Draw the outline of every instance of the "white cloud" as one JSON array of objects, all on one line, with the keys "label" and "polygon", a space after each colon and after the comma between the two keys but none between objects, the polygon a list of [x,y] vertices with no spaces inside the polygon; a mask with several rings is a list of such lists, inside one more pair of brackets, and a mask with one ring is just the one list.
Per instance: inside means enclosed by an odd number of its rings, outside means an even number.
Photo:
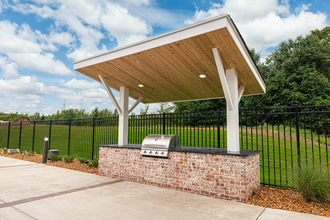
[{"label": "white cloud", "polygon": [[19,107],[17,104],[10,104],[6,102],[0,102],[0,107],[1,111],[0,112],[9,113],[11,113],[16,112]]},{"label": "white cloud", "polygon": [[56,75],[65,76],[75,75],[69,68],[64,65],[61,61],[54,59],[54,55],[51,53],[43,53],[39,54],[35,53],[25,53],[21,54],[15,53],[9,53],[7,54],[10,59],[15,61],[18,66],[29,69],[52,74]]},{"label": "white cloud", "polygon": [[227,13],[230,15],[240,31],[248,46],[254,48],[259,52],[264,51],[270,47],[276,47],[281,41],[285,41],[289,38],[294,38],[299,35],[306,34],[317,28],[321,29],[327,25],[327,14],[319,12],[317,13],[308,12],[309,5],[303,5],[295,10],[297,13],[291,13],[288,1],[268,0],[269,1],[259,0],[225,0],[223,4],[213,3],[211,7],[206,11],[197,9],[193,17],[185,21],[186,24],[191,24],[212,17],[222,14]]},{"label": "white cloud", "polygon": [[150,0],[119,0],[121,1],[117,1],[126,6],[132,5],[137,6],[146,5],[150,5]]},{"label": "white cloud", "polygon": [[[10,96],[14,95],[25,96],[24,98],[29,95],[43,95],[47,93],[47,91],[46,86],[42,83],[38,82],[37,78],[36,77],[26,76],[22,76],[22,77],[15,79],[0,79],[0,96]],[[35,96],[32,98],[34,99],[37,97]]]},{"label": "white cloud", "polygon": [[18,70],[17,70],[18,68],[16,64],[16,63],[8,61],[9,60],[5,57],[0,56],[0,67],[2,70],[1,75],[6,78],[15,78],[19,77]]},{"label": "white cloud", "polygon": [[69,75],[75,75],[65,64],[55,58],[53,54],[48,52],[44,52],[42,51],[47,50],[54,51],[58,49],[53,44],[53,42],[59,43],[61,36],[65,38],[71,40],[67,33],[57,33],[52,32],[50,36],[43,35],[38,31],[34,31],[26,24],[19,26],[17,24],[6,21],[0,21],[0,53],[6,54],[10,60],[15,61],[15,64],[11,64],[12,71],[16,64],[19,68],[25,68],[31,70],[35,70],[51,74],[64,76]]},{"label": "white cloud", "polygon": [[100,40],[106,36],[101,31],[106,30],[110,40],[115,38],[118,44],[117,46],[123,46],[146,38],[148,34],[152,34],[152,28],[143,20],[137,16],[133,16],[128,10],[128,9],[120,5],[121,4],[128,6],[133,4],[138,6],[151,4],[149,0],[128,1],[117,3],[113,2],[109,2],[105,0],[96,1],[90,0],[75,0],[69,1],[61,0],[56,3],[52,3],[47,1],[36,1],[40,4],[49,4],[53,7],[49,7],[48,5],[38,6],[30,4],[17,4],[12,6],[13,10],[26,14],[34,13],[38,15],[42,18],[49,18],[54,20],[56,26],[64,26],[77,35],[77,40],[80,42],[76,44],[76,47],[68,51],[67,57],[76,60],[80,59],[106,51],[105,45],[100,45]]},{"label": "white cloud", "polygon": [[28,103],[24,106],[27,108],[37,108],[37,105],[35,104]]},{"label": "white cloud", "polygon": [[75,78],[73,78],[73,79],[67,82],[63,81],[65,80],[60,80],[60,84],[69,88],[74,89],[96,89],[100,87],[100,83],[96,82],[89,82],[86,80],[79,80]]},{"label": "white cloud", "polygon": [[126,8],[124,8],[118,4],[107,3],[106,8],[106,12],[101,18],[101,22],[103,26],[110,34],[112,36],[116,38],[118,43],[118,47],[141,40],[147,37],[147,34],[150,34],[152,31],[151,27],[146,24],[146,22],[137,17],[131,15]]}]

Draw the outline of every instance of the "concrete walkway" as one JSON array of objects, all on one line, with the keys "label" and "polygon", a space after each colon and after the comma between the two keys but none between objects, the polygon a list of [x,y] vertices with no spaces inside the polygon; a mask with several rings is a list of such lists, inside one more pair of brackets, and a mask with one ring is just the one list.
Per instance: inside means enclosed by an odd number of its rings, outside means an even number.
[{"label": "concrete walkway", "polygon": [[264,220],[281,219],[320,220],[329,218],[312,215],[272,209],[208,197],[179,191],[151,186],[94,175],[40,164],[8,158],[0,156],[0,220],[27,220],[36,219],[40,220],[67,219],[139,219],[208,219],[254,219]]}]

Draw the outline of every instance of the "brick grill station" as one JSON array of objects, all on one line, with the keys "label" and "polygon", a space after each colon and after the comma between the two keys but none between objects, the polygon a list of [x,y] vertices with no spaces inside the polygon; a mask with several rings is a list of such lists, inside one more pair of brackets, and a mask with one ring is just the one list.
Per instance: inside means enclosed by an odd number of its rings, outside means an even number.
[{"label": "brick grill station", "polygon": [[232,155],[227,153],[226,149],[222,149],[183,147],[177,150],[170,150],[168,158],[145,157],[140,155],[141,145],[128,145],[121,147],[117,145],[104,145],[99,147],[99,174],[104,176],[152,185],[190,192],[198,194],[241,202],[247,202],[248,198],[260,187],[259,151],[253,150],[240,150],[240,154],[236,155]]}]

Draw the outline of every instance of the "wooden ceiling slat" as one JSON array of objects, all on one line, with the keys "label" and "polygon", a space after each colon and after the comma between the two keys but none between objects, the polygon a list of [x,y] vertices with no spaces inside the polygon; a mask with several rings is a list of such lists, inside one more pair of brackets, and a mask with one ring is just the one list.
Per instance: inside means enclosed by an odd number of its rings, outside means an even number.
[{"label": "wooden ceiling slat", "polygon": [[155,91],[159,93],[163,93],[164,91],[168,90],[168,92],[165,96],[169,98],[171,97],[171,93],[173,93],[177,96],[182,98],[185,97],[185,94],[181,95],[182,92],[179,90],[173,85],[163,86],[158,82],[162,82],[153,76],[157,76],[158,75],[154,72],[152,77],[152,73],[149,74],[145,68],[143,71],[137,66],[137,63],[134,63],[134,58],[132,57],[126,57],[125,59],[121,59],[113,60],[115,61],[111,63],[116,66],[120,69],[125,70],[125,73],[135,80],[133,83],[136,83],[130,86],[138,87],[138,84],[141,84],[145,86],[139,90],[146,90],[143,88],[153,87]]},{"label": "wooden ceiling slat", "polygon": [[184,44],[184,43],[179,42],[181,43],[176,43],[173,47],[177,52],[179,56],[180,56],[184,59],[187,60],[188,65],[189,65],[193,68],[198,72],[198,78],[200,74],[206,74],[216,70],[208,65],[206,66],[202,65],[198,65],[199,61],[198,62],[198,58],[194,57]]},{"label": "wooden ceiling slat", "polygon": [[[152,82],[153,86],[158,87],[162,89],[162,91],[167,90],[171,92],[172,93],[178,94],[182,93],[172,80],[171,78],[166,76],[164,72],[161,72],[162,68],[156,68],[154,64],[155,63],[150,63],[146,61],[148,60],[143,54],[137,53],[139,54],[134,54],[130,56],[130,58],[134,64],[138,69],[142,71],[142,68],[145,75],[147,75],[148,79],[153,79]],[[156,76],[162,76],[160,77],[167,80],[160,80],[155,77]],[[187,93],[183,92],[184,96],[185,95]],[[150,82],[146,82],[149,83],[150,85]]]},{"label": "wooden ceiling slat", "polygon": [[246,84],[250,91],[246,91],[248,92],[257,93],[257,92],[254,88],[250,86],[252,84],[251,80],[252,79],[246,76],[252,75],[252,73],[250,69],[245,60],[239,52],[239,50],[236,45],[235,43],[230,36],[229,32],[225,29],[222,31],[215,31],[215,35],[219,41],[219,44],[221,40],[222,41],[221,45],[227,45],[229,49],[230,52],[231,50],[235,66],[237,66],[240,71],[239,72],[239,78],[242,83]]},{"label": "wooden ceiling slat", "polygon": [[[199,91],[204,97],[208,95],[206,94],[214,93],[214,91],[208,87],[211,85],[207,85],[206,81],[198,77],[199,74],[197,72],[197,76],[192,76],[188,73],[192,72],[187,67],[184,62],[181,62],[181,59],[179,59],[175,50],[173,50],[169,44],[167,48],[163,48],[165,47],[160,48],[165,59],[169,62],[174,66],[176,67],[178,75],[182,76],[182,79],[185,79],[184,84],[185,85],[190,85],[194,86],[195,90],[201,90]],[[191,79],[195,78],[194,79],[194,80]]]},{"label": "wooden ceiling slat", "polygon": [[[223,96],[223,91],[220,85],[220,87],[219,88],[219,84],[213,82],[217,82],[215,78],[210,76],[208,69],[204,66],[201,66],[205,68],[201,69],[195,64],[199,62],[198,61],[195,57],[191,56],[190,54],[183,45],[184,44],[178,43],[172,43],[171,45],[170,43],[171,50],[174,50],[177,55],[177,59],[181,61],[188,69],[189,67],[190,75],[186,77],[190,77],[190,80],[197,80],[199,83],[199,88],[201,89],[210,88],[214,94],[214,95],[219,96]],[[209,77],[202,79],[199,76],[201,74],[205,74]]]},{"label": "wooden ceiling slat", "polygon": [[151,58],[153,59],[153,62],[157,63],[161,66],[166,69],[167,72],[172,74],[167,74],[167,77],[170,77],[174,79],[177,86],[183,91],[187,90],[189,98],[190,97],[198,96],[199,91],[195,91],[194,88],[194,84],[186,84],[187,80],[179,71],[178,73],[178,69],[172,66],[177,64],[173,63],[172,63],[168,61],[168,57],[167,54],[165,54],[161,48],[157,48],[153,50],[152,49],[152,54]]},{"label": "wooden ceiling slat", "polygon": [[[208,37],[215,45],[219,50],[222,58],[223,60],[225,56],[226,56],[230,57],[232,62],[230,64],[230,69],[235,68],[235,66],[240,77],[238,77],[239,85],[245,85],[246,87],[245,94],[250,89],[248,85],[249,85],[247,81],[243,79],[241,72],[243,67],[242,66],[240,62],[236,59],[232,51],[230,50],[228,45],[223,44],[224,40],[225,40],[223,36],[219,37],[221,35],[218,33],[208,33],[207,35]],[[239,65],[239,69],[238,67]]]},{"label": "wooden ceiling slat", "polygon": [[[148,98],[146,99],[159,100],[159,95],[156,95],[157,93],[161,94],[152,87],[148,88],[154,93],[156,93],[153,98],[149,97],[149,93],[145,92],[143,91],[145,90],[136,90],[134,85],[133,87],[134,82],[135,83],[134,79],[127,77],[125,77],[125,73],[121,70],[113,65],[114,64],[108,62],[101,65],[99,65],[95,68],[101,70],[99,71],[103,73],[102,75],[106,78],[108,83],[110,87],[115,89],[119,91],[121,86],[125,86],[129,88],[130,90],[130,96],[136,99],[137,99],[142,96]],[[115,84],[113,80],[119,81],[120,82],[119,86]],[[113,70],[117,70],[116,72]],[[138,91],[140,92],[135,92]]]},{"label": "wooden ceiling slat", "polygon": [[[144,97],[143,103],[169,102],[174,101],[204,99],[224,97],[223,91],[217,70],[212,50],[215,47],[219,49],[224,67],[226,69],[237,69],[239,84],[247,86],[243,94],[262,94],[263,90],[254,76],[252,71],[226,28],[203,34],[136,53],[78,69],[78,71],[100,82],[98,75],[104,75],[110,87],[119,91],[120,87],[124,86],[128,87],[132,98],[137,99],[142,96]],[[198,77],[204,73],[207,77],[203,79]],[[138,87],[138,83],[145,86],[142,88]]]}]

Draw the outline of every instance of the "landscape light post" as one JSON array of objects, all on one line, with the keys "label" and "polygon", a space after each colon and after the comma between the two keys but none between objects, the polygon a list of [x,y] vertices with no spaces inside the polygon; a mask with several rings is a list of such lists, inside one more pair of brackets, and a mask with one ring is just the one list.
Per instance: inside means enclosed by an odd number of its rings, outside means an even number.
[{"label": "landscape light post", "polygon": [[48,144],[48,140],[49,140],[47,136],[44,137],[43,153],[42,163],[45,164],[47,163],[47,158]]}]

